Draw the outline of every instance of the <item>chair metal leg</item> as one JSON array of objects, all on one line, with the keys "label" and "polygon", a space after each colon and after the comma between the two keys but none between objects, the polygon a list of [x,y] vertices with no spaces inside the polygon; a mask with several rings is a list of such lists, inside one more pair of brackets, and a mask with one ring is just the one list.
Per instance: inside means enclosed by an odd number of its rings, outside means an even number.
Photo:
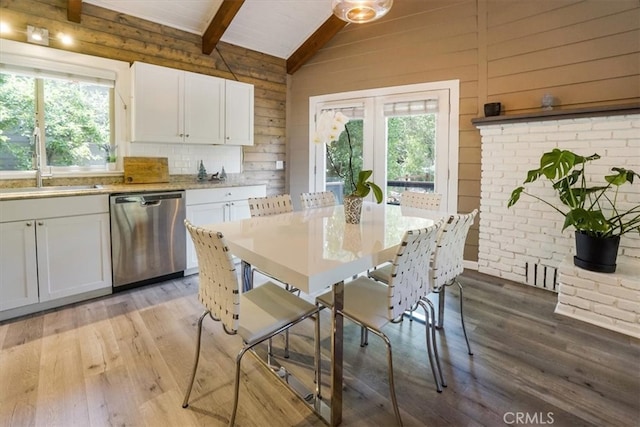
[{"label": "chair metal leg", "polygon": [[445,299],[445,292],[446,286],[442,286],[438,292],[438,316],[437,323],[434,318],[434,326],[438,329],[443,329],[444,325],[444,321]]},{"label": "chair metal leg", "polygon": [[440,383],[442,387],[447,387],[447,384],[444,378],[440,360],[439,355],[436,337],[436,333],[435,320],[436,316],[435,313],[435,309],[431,301],[427,300],[427,303],[430,309],[430,316],[431,322],[430,326],[432,337],[433,350],[440,378]]},{"label": "chair metal leg", "polygon": [[319,310],[316,314],[315,331],[314,335],[315,341],[314,369],[315,369],[316,395],[317,399],[321,398],[321,364],[320,341],[320,315]]},{"label": "chair metal leg", "polygon": [[435,337],[433,333],[433,320],[434,322],[433,312],[426,307],[424,301],[421,301],[421,305],[425,313],[425,328],[427,351],[429,362],[432,372],[436,386],[437,392],[442,392],[442,388],[438,373],[436,371],[437,367],[440,374],[440,378],[442,378],[442,373],[438,366],[434,360],[434,353],[433,348],[435,344]]},{"label": "chair metal leg", "polygon": [[366,327],[362,326],[361,327],[361,340],[360,347],[365,347],[367,344],[368,346],[368,330]]},{"label": "chair metal leg", "polygon": [[240,376],[241,362],[242,358],[245,353],[250,347],[244,347],[238,354],[236,358],[236,367],[234,389],[234,400],[233,407],[229,423],[229,427],[232,427],[234,424],[238,405]]},{"label": "chair metal leg", "polygon": [[401,426],[403,425],[400,414],[395,391],[394,377],[393,372],[392,349],[391,343],[388,337],[384,334],[379,331],[373,330],[371,331],[380,337],[385,343],[387,347],[388,370],[390,394],[394,411],[398,425]]},{"label": "chair metal leg", "polygon": [[464,320],[463,307],[463,287],[461,283],[457,280],[456,281],[456,282],[459,288],[460,296],[460,314],[463,332],[466,342],[468,350],[468,355],[473,355],[473,352],[471,350],[469,341],[466,329]]},{"label": "chair metal leg", "polygon": [[202,324],[204,319],[206,315],[210,313],[207,309],[200,317],[198,320],[197,328],[196,349],[194,363],[191,377],[190,382],[185,395],[182,406],[184,408],[188,408],[188,400],[191,392],[195,377],[199,361],[201,342]]}]

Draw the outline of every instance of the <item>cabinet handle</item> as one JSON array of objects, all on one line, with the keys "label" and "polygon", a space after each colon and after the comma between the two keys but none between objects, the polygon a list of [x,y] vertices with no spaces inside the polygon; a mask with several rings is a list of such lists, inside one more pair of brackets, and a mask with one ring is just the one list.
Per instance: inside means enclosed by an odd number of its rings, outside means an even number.
[{"label": "cabinet handle", "polygon": [[230,196],[233,194],[230,192],[226,194],[226,196]]},{"label": "cabinet handle", "polygon": [[38,221],[38,225],[41,226],[45,225],[44,224],[44,222],[42,221]]},{"label": "cabinet handle", "polygon": [[181,133],[180,132],[179,136],[182,137],[185,135]]},{"label": "cabinet handle", "polygon": [[190,135],[188,134],[186,134],[187,139]]},{"label": "cabinet handle", "polygon": [[26,226],[29,227],[33,226],[32,225],[32,222],[26,222]]}]

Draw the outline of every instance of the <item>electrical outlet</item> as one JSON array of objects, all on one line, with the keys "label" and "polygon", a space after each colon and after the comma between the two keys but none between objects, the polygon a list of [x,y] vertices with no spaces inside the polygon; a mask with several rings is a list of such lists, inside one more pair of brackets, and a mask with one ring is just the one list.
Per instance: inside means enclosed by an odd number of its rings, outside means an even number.
[{"label": "electrical outlet", "polygon": [[276,161],[276,170],[280,170],[284,169],[284,161]]}]

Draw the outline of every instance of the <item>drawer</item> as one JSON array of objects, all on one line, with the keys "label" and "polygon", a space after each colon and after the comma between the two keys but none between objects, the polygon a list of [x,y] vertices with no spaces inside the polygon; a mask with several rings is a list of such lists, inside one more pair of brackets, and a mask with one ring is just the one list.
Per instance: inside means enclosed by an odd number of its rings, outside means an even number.
[{"label": "drawer", "polygon": [[186,190],[186,205],[188,206],[218,202],[245,200],[251,197],[262,197],[266,195],[266,185],[253,185],[251,186],[225,187],[206,189],[202,189]]},{"label": "drawer", "polygon": [[0,222],[9,222],[27,219],[65,217],[71,216],[104,213],[109,213],[109,204],[108,195],[99,195],[63,197],[40,198],[17,200],[0,201]]}]

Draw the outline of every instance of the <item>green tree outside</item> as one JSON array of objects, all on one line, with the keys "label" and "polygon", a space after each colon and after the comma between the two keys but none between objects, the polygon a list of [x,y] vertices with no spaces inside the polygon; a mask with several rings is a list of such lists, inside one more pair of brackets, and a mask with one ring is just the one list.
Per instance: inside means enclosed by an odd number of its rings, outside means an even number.
[{"label": "green tree outside", "polygon": [[[387,172],[388,180],[403,180],[407,178],[414,181],[434,181],[436,126],[436,114],[421,115],[391,117],[387,118]],[[327,182],[343,182],[343,191],[345,195],[353,192],[353,187],[350,182],[348,173],[350,152],[347,132],[343,132],[338,140],[327,146],[326,177]],[[363,148],[363,119],[352,119],[346,125],[351,139],[352,153],[352,166],[355,177],[362,170]]]},{"label": "green tree outside", "polygon": [[[98,148],[101,144],[110,144],[110,104],[109,88],[66,80],[44,79],[45,119],[44,117],[46,165],[51,166],[87,166],[104,157]],[[0,78],[0,157],[12,159],[12,170],[32,170],[33,143],[31,139],[36,123],[35,101],[36,97],[36,78],[1,73]]]}]

